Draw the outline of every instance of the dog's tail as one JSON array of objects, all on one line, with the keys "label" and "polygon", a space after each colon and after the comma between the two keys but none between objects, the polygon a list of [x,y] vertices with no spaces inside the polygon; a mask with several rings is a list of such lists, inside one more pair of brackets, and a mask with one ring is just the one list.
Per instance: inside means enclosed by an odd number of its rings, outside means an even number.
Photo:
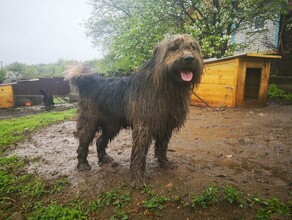
[{"label": "dog's tail", "polygon": [[68,67],[66,71],[64,72],[65,76],[65,80],[68,80],[74,83],[77,79],[82,78],[85,76],[90,74],[91,73],[90,69],[86,66],[80,63],[75,63]]},{"label": "dog's tail", "polygon": [[67,69],[64,73],[65,78],[64,79],[70,82],[70,84],[78,89],[80,93],[80,89],[81,87],[83,91],[87,87],[88,83],[92,80],[93,73],[90,69],[90,68],[80,63],[76,63],[68,67]]}]

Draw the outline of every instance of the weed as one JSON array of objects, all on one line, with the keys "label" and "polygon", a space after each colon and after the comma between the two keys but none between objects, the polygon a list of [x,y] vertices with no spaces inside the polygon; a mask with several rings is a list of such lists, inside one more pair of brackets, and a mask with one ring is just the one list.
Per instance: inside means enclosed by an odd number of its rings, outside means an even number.
[{"label": "weed", "polygon": [[146,193],[151,195],[153,193],[153,189],[151,185],[146,184],[146,186],[145,184],[141,192],[142,193],[144,193],[142,194]]},{"label": "weed", "polygon": [[[24,163],[18,158],[15,156],[11,156],[13,157],[4,158],[0,158],[0,198],[6,194],[17,192],[20,186],[17,184],[19,176],[14,175],[14,173],[19,173],[22,168],[24,167]],[[22,180],[22,178],[19,179]]]},{"label": "weed", "polygon": [[241,198],[241,194],[235,187],[231,186],[227,186],[224,190],[224,198],[231,204],[235,203],[239,204],[240,207],[243,207],[244,199]]},{"label": "weed", "polygon": [[142,202],[143,207],[146,208],[151,211],[157,213],[163,209],[164,207],[164,203],[168,201],[168,198],[164,197],[165,196],[160,196],[156,194],[153,194],[149,200],[143,201]]},{"label": "weed", "polygon": [[50,192],[52,194],[61,192],[65,187],[69,185],[68,179],[64,178],[60,178],[56,180],[55,180],[53,184],[52,185]]},{"label": "weed", "polygon": [[284,97],[285,93],[285,91],[277,87],[278,86],[274,84],[270,84],[268,88],[268,96],[271,98],[279,98],[277,97],[281,98]]},{"label": "weed", "polygon": [[284,98],[286,100],[291,101],[292,99],[292,93],[287,93],[283,90],[277,87],[278,86],[274,84],[270,84],[268,88],[268,96],[273,99],[274,98]]},{"label": "weed", "polygon": [[128,219],[127,213],[122,209],[126,206],[131,202],[131,198],[130,193],[128,193],[122,194],[114,190],[112,191],[106,192],[97,196],[97,198],[93,201],[89,202],[87,206],[87,210],[89,214],[98,212],[104,207],[109,205],[113,205],[114,207],[114,212],[115,214],[109,219]]},{"label": "weed", "polygon": [[192,207],[196,207],[194,206],[199,205],[204,208],[207,208],[207,206],[212,205],[218,202],[218,188],[214,187],[208,187],[199,195],[192,200]]},{"label": "weed", "polygon": [[43,207],[39,208],[34,212],[32,216],[27,219],[32,220],[41,220],[60,219],[73,220],[78,219],[82,220],[83,219],[87,219],[82,210],[80,206],[71,207],[67,207],[60,205],[54,204],[50,204],[50,205]]},{"label": "weed", "polygon": [[284,100],[291,101],[292,101],[292,93],[289,93],[285,94],[284,98],[286,99]]},{"label": "weed", "polygon": [[115,209],[115,214],[109,219],[111,220],[127,220],[129,219],[128,215],[125,211],[118,209],[116,211]]},{"label": "weed", "polygon": [[99,212],[103,207],[104,209],[105,204],[104,200],[99,196],[93,201],[89,202],[88,207],[88,211],[91,212]]},{"label": "weed", "polygon": [[45,189],[44,184],[41,180],[37,179],[34,179],[33,181],[26,184],[20,189],[22,193],[31,197],[39,197],[48,192]]},{"label": "weed", "polygon": [[292,204],[288,204],[286,205],[282,203],[280,203],[278,199],[274,198],[265,200],[262,200],[256,197],[254,200],[257,203],[261,205],[261,207],[259,211],[256,214],[255,218],[258,219],[268,219],[273,215],[278,215],[290,217],[292,216],[291,210],[291,206]]},{"label": "weed", "polygon": [[105,193],[104,194],[104,198],[105,202],[107,205],[111,204],[117,207],[118,208],[122,208],[129,204],[131,200],[130,194],[129,193],[123,194],[119,194],[118,192],[114,191],[110,191]]}]

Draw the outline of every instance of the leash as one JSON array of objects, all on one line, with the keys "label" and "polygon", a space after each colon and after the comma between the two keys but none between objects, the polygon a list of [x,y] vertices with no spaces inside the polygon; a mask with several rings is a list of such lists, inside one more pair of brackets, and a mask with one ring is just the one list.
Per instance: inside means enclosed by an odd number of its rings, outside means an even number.
[{"label": "leash", "polygon": [[192,90],[192,93],[202,102],[208,107],[211,107],[209,108],[215,109],[211,106],[204,100],[200,97]]}]

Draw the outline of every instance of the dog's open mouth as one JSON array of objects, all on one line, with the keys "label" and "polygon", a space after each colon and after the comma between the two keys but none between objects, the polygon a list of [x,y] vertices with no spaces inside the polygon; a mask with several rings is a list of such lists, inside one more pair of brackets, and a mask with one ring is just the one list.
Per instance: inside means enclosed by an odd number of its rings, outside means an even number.
[{"label": "dog's open mouth", "polygon": [[181,78],[183,81],[187,81],[187,82],[191,81],[193,77],[193,73],[190,71],[183,71],[179,72],[181,73]]}]

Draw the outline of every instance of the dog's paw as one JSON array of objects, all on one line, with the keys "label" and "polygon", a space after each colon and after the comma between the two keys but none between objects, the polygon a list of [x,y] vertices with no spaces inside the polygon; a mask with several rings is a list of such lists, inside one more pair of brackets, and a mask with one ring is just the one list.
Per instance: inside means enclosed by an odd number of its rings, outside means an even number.
[{"label": "dog's paw", "polygon": [[160,168],[166,169],[170,169],[173,170],[178,168],[178,165],[176,163],[166,160],[160,160],[159,163]]},{"label": "dog's paw", "polygon": [[77,167],[78,171],[86,171],[91,170],[91,166],[87,163],[78,163]]},{"label": "dog's paw", "polygon": [[114,161],[114,159],[108,155],[106,153],[105,155],[99,158],[99,165],[108,164],[112,164]]},{"label": "dog's paw", "polygon": [[143,189],[145,185],[145,182],[143,178],[137,178],[133,180],[131,180],[130,186],[135,189]]}]

